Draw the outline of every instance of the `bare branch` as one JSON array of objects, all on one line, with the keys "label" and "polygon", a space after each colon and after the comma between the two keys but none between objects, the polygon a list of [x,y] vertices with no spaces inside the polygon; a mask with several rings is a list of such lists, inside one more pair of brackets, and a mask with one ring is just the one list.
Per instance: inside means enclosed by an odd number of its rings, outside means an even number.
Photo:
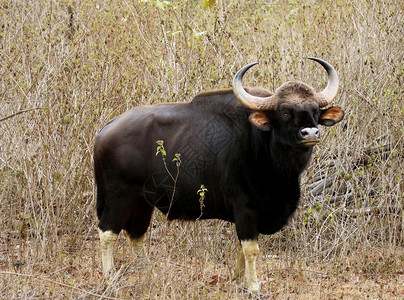
[{"label": "bare branch", "polygon": [[33,110],[42,109],[44,108],[38,107],[34,108],[32,108],[24,110],[21,110],[15,113],[5,117],[1,118],[0,121],[1,122],[18,115],[22,113],[31,111]]}]

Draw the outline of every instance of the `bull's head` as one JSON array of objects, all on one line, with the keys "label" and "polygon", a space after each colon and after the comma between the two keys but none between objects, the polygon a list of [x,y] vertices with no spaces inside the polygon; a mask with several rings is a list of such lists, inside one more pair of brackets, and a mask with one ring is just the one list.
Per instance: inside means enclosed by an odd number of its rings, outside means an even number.
[{"label": "bull's head", "polygon": [[320,135],[317,126],[320,124],[326,126],[332,126],[342,120],[344,113],[340,108],[335,107],[331,107],[327,109],[319,109],[330,104],[337,94],[339,82],[337,73],[333,67],[327,62],[318,58],[311,58],[322,65],[326,70],[328,74],[328,83],[326,88],[322,92],[317,92],[311,87],[299,81],[291,82],[287,82],[277,89],[273,95],[265,97],[260,97],[252,95],[246,92],[242,85],[242,78],[246,71],[257,63],[249,64],[238,71],[233,80],[233,91],[237,99],[246,107],[256,111],[250,115],[250,122],[255,126],[262,130],[275,130],[282,138],[282,142],[291,145],[300,144],[306,147],[312,147],[320,141]]}]

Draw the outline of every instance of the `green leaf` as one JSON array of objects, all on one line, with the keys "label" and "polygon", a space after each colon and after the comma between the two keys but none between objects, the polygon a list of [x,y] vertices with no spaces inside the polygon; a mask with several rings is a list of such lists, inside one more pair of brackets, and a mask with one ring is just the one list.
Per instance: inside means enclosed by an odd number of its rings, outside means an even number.
[{"label": "green leaf", "polygon": [[211,8],[216,4],[216,0],[205,0],[203,1],[202,2],[202,8],[205,9],[209,7],[210,8]]},{"label": "green leaf", "polygon": [[156,0],[156,5],[159,9],[164,10],[165,10],[165,8],[164,3],[158,0]]},{"label": "green leaf", "polygon": [[197,193],[200,197],[204,197],[205,193],[209,190],[202,184],[200,188],[197,192]]},{"label": "green leaf", "polygon": [[163,145],[158,145],[157,147],[156,156],[160,153],[161,153],[164,158],[166,156],[166,152]]},{"label": "green leaf", "polygon": [[160,9],[164,11],[167,8],[171,8],[172,6],[171,2],[167,1],[164,1],[156,0],[155,5]]}]

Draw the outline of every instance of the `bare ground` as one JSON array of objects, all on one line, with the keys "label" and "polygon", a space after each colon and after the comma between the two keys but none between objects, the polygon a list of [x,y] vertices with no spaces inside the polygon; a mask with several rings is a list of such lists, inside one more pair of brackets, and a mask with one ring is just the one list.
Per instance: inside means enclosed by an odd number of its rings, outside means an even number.
[{"label": "bare ground", "polygon": [[[73,248],[69,236],[61,236],[55,253],[52,260],[38,261],[34,258],[19,259],[19,253],[25,250],[15,241],[9,241],[7,252],[16,254],[0,261],[0,292],[13,298],[34,299],[48,298],[61,299],[69,298],[144,299],[319,299],[402,299],[404,295],[404,253],[401,248],[388,250],[383,247],[359,247],[348,256],[327,261],[305,259],[301,254],[281,250],[269,251],[263,247],[261,238],[261,253],[257,267],[261,290],[260,294],[253,294],[241,288],[232,278],[232,273],[235,263],[237,247],[231,236],[215,232],[208,226],[173,222],[167,230],[163,225],[163,233],[149,240],[147,257],[134,255],[126,244],[126,240],[121,236],[117,243],[116,260],[117,272],[114,277],[107,281],[102,278],[99,244],[95,234],[85,241],[76,241]],[[223,246],[209,242],[213,235],[221,237]],[[232,227],[224,222],[220,222],[220,229]],[[31,247],[28,240],[22,247]],[[201,231],[207,231],[206,236],[201,236]],[[198,226],[196,235],[193,226]],[[35,249],[28,250],[34,255]]]}]

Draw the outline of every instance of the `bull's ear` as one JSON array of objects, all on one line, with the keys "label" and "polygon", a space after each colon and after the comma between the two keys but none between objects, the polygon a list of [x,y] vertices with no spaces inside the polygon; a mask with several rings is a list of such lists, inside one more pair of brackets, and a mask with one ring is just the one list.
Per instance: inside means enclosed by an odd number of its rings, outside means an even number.
[{"label": "bull's ear", "polygon": [[261,130],[266,131],[272,130],[271,129],[271,124],[269,119],[264,113],[260,112],[253,112],[249,117],[249,121],[255,126]]},{"label": "bull's ear", "polygon": [[344,111],[341,108],[337,107],[330,107],[330,108],[323,110],[321,110],[321,114],[319,120],[319,124],[326,126],[332,126],[339,122],[343,119],[344,115]]}]

